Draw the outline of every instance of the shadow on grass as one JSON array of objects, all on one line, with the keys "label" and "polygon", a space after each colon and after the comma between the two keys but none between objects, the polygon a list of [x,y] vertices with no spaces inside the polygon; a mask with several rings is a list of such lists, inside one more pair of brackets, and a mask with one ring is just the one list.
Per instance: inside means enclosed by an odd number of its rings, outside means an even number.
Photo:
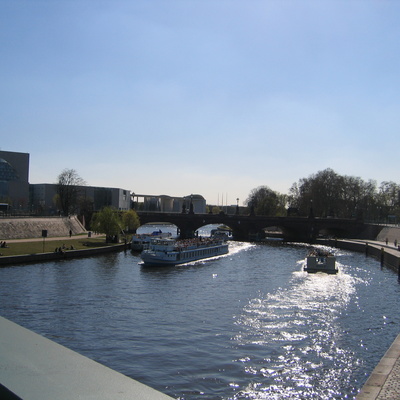
[{"label": "shadow on grass", "polygon": [[85,247],[90,248],[95,248],[109,246],[113,245],[113,243],[108,243],[104,240],[96,242],[90,241],[81,241],[80,244]]}]

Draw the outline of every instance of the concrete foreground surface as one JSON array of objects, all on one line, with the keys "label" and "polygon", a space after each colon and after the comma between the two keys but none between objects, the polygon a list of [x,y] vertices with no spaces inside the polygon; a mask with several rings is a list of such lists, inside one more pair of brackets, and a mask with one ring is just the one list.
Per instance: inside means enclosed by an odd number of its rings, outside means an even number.
[{"label": "concrete foreground surface", "polygon": [[382,358],[379,363],[375,368],[365,384],[356,398],[358,400],[395,400],[400,399],[400,334],[399,334],[389,349]]},{"label": "concrete foreground surface", "polygon": [[0,398],[12,400],[22,399],[37,400],[111,400],[130,400],[134,399],[145,400],[171,400],[172,398],[111,369],[104,366],[48,339],[18,325],[0,316]]}]

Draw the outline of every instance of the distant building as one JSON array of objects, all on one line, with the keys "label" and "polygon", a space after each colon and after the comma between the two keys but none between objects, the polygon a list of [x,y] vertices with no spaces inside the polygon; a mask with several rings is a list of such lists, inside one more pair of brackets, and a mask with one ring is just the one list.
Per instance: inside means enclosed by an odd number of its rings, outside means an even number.
[{"label": "distant building", "polygon": [[[118,188],[113,188],[86,186],[80,186],[80,196],[81,203],[90,204],[93,211],[98,211],[106,206],[110,206],[122,211],[126,211],[130,209],[131,200],[130,199],[130,191]],[[55,199],[57,192],[57,184],[30,184],[30,197],[33,211],[40,214],[40,213],[57,215],[59,211],[56,206]]]},{"label": "distant building", "polygon": [[29,191],[30,189],[30,199],[31,211],[36,214],[43,215],[56,215],[60,213],[56,206],[54,200],[57,192],[56,189],[57,189],[55,184],[30,184]]},{"label": "distant building", "polygon": [[119,188],[95,187],[90,186],[82,187],[83,192],[86,199],[93,200],[94,211],[97,211],[101,209],[106,206],[111,206],[121,211],[128,211],[131,207],[131,203],[130,192],[131,191]]},{"label": "distant building", "polygon": [[[5,210],[14,214],[20,212],[30,212],[48,215],[57,215],[59,212],[55,203],[55,197],[57,193],[57,184],[29,184],[29,163],[30,155],[27,153],[23,153],[4,151],[0,151],[0,203]],[[130,191],[116,188],[81,186],[81,196],[87,203],[92,203],[92,210],[95,211],[99,210],[105,206],[112,206],[119,210],[129,210],[131,207]]]},{"label": "distant building", "polygon": [[[59,211],[56,204],[57,184],[29,184],[29,154],[16,152],[0,151],[0,205],[13,213],[20,211],[43,215],[59,215]],[[194,213],[206,213],[206,201],[203,196],[196,194],[180,197],[176,197],[165,195],[148,195],[132,194],[128,189],[87,186],[80,186],[80,202],[86,209],[90,207],[91,211],[97,211],[106,206],[112,206],[118,210],[125,211],[131,209],[133,204],[134,208],[149,211],[187,213],[192,209]]]},{"label": "distant building", "polygon": [[138,194],[132,193],[132,198],[135,209],[146,211],[155,211],[169,213],[174,213],[172,212],[180,213],[184,211],[189,213],[191,204],[193,208],[193,212],[201,214],[206,212],[206,201],[202,195],[194,194],[182,197],[174,197],[166,195],[152,195]]},{"label": "distant building", "polygon": [[4,151],[0,151],[0,203],[5,203],[9,205],[11,209],[18,210],[25,210],[28,208],[29,200],[29,153],[23,153]]}]

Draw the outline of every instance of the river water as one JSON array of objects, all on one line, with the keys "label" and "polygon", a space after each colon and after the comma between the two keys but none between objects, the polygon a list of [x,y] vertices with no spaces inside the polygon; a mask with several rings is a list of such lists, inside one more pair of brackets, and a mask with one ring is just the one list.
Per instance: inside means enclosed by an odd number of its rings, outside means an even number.
[{"label": "river water", "polygon": [[335,250],[340,270],[338,275],[308,274],[302,271],[307,247],[301,244],[284,245],[278,242],[259,244],[232,242],[228,255],[183,266],[162,268],[151,268],[138,265],[140,258],[128,251],[89,258],[0,268],[0,314],[5,317],[40,334],[175,398],[190,399],[334,399],[353,398],[399,332],[400,320],[398,305],[400,290],[396,273],[380,266],[379,262],[362,254]]}]

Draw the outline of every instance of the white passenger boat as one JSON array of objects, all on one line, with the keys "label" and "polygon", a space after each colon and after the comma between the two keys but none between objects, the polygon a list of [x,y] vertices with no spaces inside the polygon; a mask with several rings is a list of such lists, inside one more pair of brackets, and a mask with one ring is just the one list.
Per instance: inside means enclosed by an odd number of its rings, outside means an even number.
[{"label": "white passenger boat", "polygon": [[181,240],[177,241],[173,239],[153,239],[150,243],[150,247],[141,253],[141,257],[145,266],[172,266],[186,263],[212,257],[223,255],[228,253],[228,244],[221,240],[210,238],[197,238],[193,239]]},{"label": "white passenger boat", "polygon": [[169,238],[173,235],[169,232],[163,232],[160,230],[156,231],[155,231],[150,234],[141,234],[133,235],[131,243],[131,250],[136,251],[141,251],[145,249],[148,249],[151,241],[155,238]]},{"label": "white passenger boat", "polygon": [[222,226],[217,227],[219,228],[213,229],[211,231],[211,236],[217,239],[228,240],[233,240],[232,231],[230,228]]},{"label": "white passenger boat", "polygon": [[309,273],[323,272],[330,274],[335,274],[339,271],[336,266],[336,258],[333,253],[319,249],[314,249],[307,255],[306,260],[306,265],[303,270]]}]

